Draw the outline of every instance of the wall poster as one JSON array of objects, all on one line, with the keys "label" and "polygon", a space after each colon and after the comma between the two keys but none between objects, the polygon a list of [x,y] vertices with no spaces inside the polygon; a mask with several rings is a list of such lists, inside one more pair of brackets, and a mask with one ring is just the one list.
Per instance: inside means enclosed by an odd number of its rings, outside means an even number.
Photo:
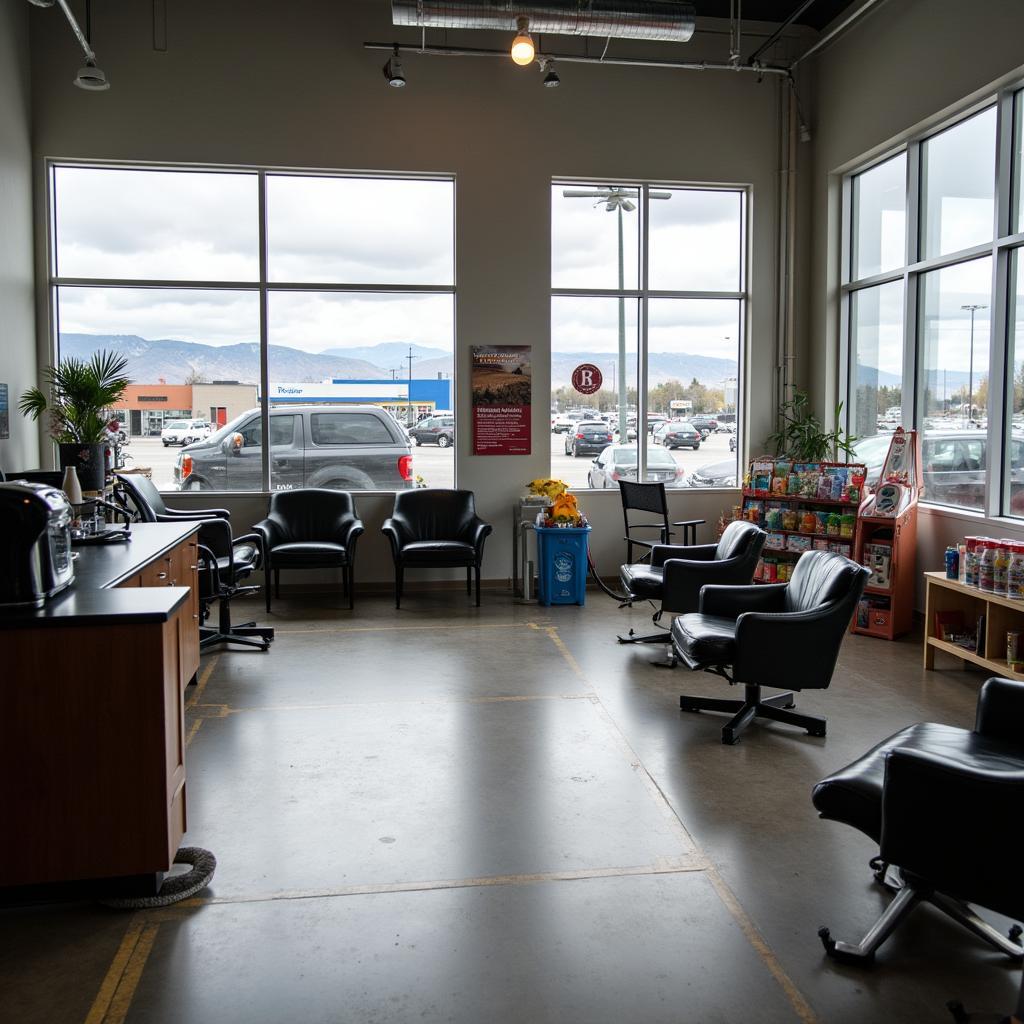
[{"label": "wall poster", "polygon": [[531,415],[532,393],[531,368],[531,346],[471,346],[472,370],[473,453],[479,455],[522,455],[531,453]]}]

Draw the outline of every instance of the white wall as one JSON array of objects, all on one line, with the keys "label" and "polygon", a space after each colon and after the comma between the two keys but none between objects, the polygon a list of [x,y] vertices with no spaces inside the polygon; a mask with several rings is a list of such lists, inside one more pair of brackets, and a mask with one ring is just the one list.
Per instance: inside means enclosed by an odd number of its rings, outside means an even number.
[{"label": "white wall", "polygon": [[32,192],[30,128],[29,5],[13,0],[1,0],[0,5],[0,383],[7,384],[10,409],[10,440],[0,440],[0,467],[6,471],[35,468],[39,464],[38,435],[34,425],[24,422],[16,411],[19,394],[37,382],[33,273]]},{"label": "white wall", "polygon": [[[880,153],[992,91],[994,85],[1012,77],[1024,78],[1024,53],[1019,42],[1024,34],[1024,5],[1017,0],[988,0],[968,5],[952,0],[887,0],[801,70],[801,78],[812,91],[815,103],[812,190],[812,255],[807,293],[811,327],[807,363],[808,382],[822,413],[828,413],[838,398],[839,348],[839,246],[841,174],[870,156]],[[941,569],[944,546],[971,533],[1013,537],[1024,532],[1012,524],[985,521],[982,517],[922,508],[919,530],[918,570]],[[919,607],[923,607],[923,589],[919,590]]]},{"label": "white wall", "polygon": [[[534,453],[528,457],[473,457],[468,429],[457,436],[458,484],[476,491],[480,512],[495,524],[484,575],[504,579],[511,568],[511,506],[529,479],[548,472],[550,224],[549,187],[553,176],[743,183],[752,185],[752,255],[747,407],[749,435],[759,440],[771,429],[774,360],[778,82],[745,74],[563,65],[559,90],[542,89],[537,69],[517,69],[508,60],[405,56],[407,88],[388,89],[380,72],[387,54],[362,48],[363,40],[417,42],[419,34],[390,25],[390,5],[380,0],[344,3],[304,0],[295,3],[183,0],[168,5],[168,52],[151,49],[150,4],[109,0],[93,11],[94,44],[113,89],[88,95],[69,84],[79,62],[71,36],[54,11],[33,10],[33,90],[37,184],[45,156],[455,173],[457,181],[457,412],[468,423],[468,350],[475,343],[534,345]],[[595,544],[603,570],[621,560],[618,495],[585,495],[584,506],[595,522]],[[713,35],[703,44],[650,44],[643,52],[724,60],[727,36]],[[675,496],[678,519],[696,515],[713,521],[732,495]],[[391,564],[378,536],[360,557],[361,578],[388,579]],[[508,38],[476,33],[448,33],[450,44],[506,47]],[[368,496],[359,503],[369,521],[388,503]],[[581,41],[558,39],[557,47],[581,49]],[[37,233],[44,223],[37,208]]]}]

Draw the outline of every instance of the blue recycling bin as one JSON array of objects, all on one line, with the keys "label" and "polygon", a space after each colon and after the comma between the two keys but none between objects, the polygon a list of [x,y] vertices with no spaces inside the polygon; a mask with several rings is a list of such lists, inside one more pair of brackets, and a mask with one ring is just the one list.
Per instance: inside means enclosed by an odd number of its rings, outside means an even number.
[{"label": "blue recycling bin", "polygon": [[541,605],[564,604],[584,605],[588,565],[588,537],[591,527],[565,528],[538,527],[536,529],[538,552],[538,600]]}]

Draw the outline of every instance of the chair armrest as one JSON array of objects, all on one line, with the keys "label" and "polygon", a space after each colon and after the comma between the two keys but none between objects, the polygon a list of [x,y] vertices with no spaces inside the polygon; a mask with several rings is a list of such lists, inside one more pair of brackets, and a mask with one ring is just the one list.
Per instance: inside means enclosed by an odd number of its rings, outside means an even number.
[{"label": "chair armrest", "polygon": [[478,562],[482,556],[483,546],[488,535],[492,532],[493,528],[491,524],[484,521],[477,516],[467,524],[466,534],[475,550]]},{"label": "chair armrest", "polygon": [[409,531],[402,520],[392,516],[385,520],[381,528],[381,532],[388,537],[391,544],[393,557],[396,562],[400,560],[402,547],[411,540]]},{"label": "chair armrest", "polygon": [[699,611],[703,614],[733,618],[737,618],[742,614],[749,612],[760,612],[764,613],[779,612],[783,610],[787,583],[778,584],[756,585],[752,584],[728,586],[712,585],[703,586],[700,593]]},{"label": "chair armrest", "polygon": [[363,522],[357,518],[350,518],[339,524],[338,536],[338,543],[345,547],[351,559],[357,541],[359,536],[365,532]]},{"label": "chair armrest", "polygon": [[[669,558],[663,566],[662,608],[675,612],[691,612],[700,609],[702,590],[711,586],[720,589],[745,589],[751,585],[752,568],[749,557],[744,556],[730,559],[702,561],[693,561],[687,558]],[[734,618],[744,610],[777,610],[774,604],[767,606],[761,604],[764,599],[759,592],[765,588],[758,587],[750,597],[757,603],[755,609],[748,609],[744,604],[744,595],[736,595],[741,607],[740,611],[724,613]],[[720,614],[710,611],[705,614]]]},{"label": "chair armrest", "polygon": [[284,542],[284,536],[280,526],[273,518],[266,518],[253,525],[252,529],[261,536],[264,544],[264,548],[265,552],[269,552],[276,546]]},{"label": "chair armrest", "polygon": [[[717,550],[717,545],[698,545],[694,546],[678,545],[663,545],[659,544],[652,547],[651,559],[650,563],[652,567],[663,566],[668,559],[681,559],[691,561],[712,561]],[[637,540],[632,543],[642,543]]]},{"label": "chair armrest", "polygon": [[853,604],[844,598],[806,611],[773,613],[749,612],[739,615],[736,630],[736,654],[733,667],[736,682],[749,682],[788,689],[826,688],[830,683],[840,647],[853,614]]},{"label": "chair armrest", "polygon": [[978,697],[975,731],[989,737],[1009,740],[1024,745],[1024,682],[994,676],[983,684]]},{"label": "chair armrest", "polygon": [[229,511],[225,509],[205,509],[187,510],[166,508],[166,517],[168,520],[175,519],[203,519],[218,518],[230,521],[231,515]]},{"label": "chair armrest", "polygon": [[899,747],[887,754],[882,802],[881,858],[926,879],[940,891],[1015,917],[1024,913],[1024,878],[1019,869],[1019,859],[1011,835],[1024,801],[1024,758],[1018,770],[989,770],[938,754]]}]

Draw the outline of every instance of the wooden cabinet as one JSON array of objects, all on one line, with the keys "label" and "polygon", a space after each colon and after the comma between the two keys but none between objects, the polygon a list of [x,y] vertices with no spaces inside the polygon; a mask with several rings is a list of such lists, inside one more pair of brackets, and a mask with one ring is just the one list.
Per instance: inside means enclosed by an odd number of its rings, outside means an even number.
[{"label": "wooden cabinet", "polygon": [[[944,572],[925,572],[926,592],[924,668],[934,670],[935,652],[942,651],[969,663],[981,666],[997,675],[1024,681],[1024,674],[1010,669],[1007,660],[1007,633],[1012,631],[1024,634],[1024,602],[983,592],[946,577]],[[978,648],[972,651],[939,636],[935,613],[958,612],[965,629],[976,633],[979,621],[984,616]]]}]

